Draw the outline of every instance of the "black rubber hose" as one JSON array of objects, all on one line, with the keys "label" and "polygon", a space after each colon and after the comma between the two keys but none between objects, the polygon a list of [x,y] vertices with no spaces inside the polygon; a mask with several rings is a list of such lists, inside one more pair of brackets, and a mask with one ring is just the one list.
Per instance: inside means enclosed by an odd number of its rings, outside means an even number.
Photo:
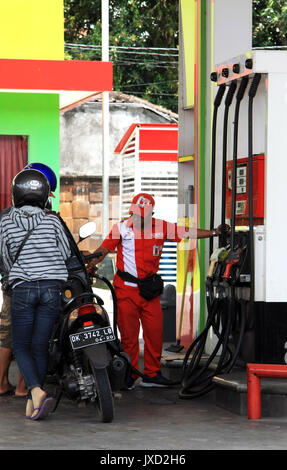
[{"label": "black rubber hose", "polygon": [[233,353],[232,358],[230,362],[225,370],[226,373],[230,373],[234,366],[239,354],[242,343],[243,337],[245,331],[246,319],[246,314],[247,314],[246,310],[247,306],[247,302],[241,298],[240,303],[240,307],[241,305],[240,312],[240,322],[239,335],[235,349]]},{"label": "black rubber hose", "polygon": [[[227,94],[225,101],[224,121],[223,128],[223,140],[222,163],[222,190],[221,213],[221,225],[224,226],[225,222],[226,200],[226,171],[227,149],[228,123],[229,113],[229,109],[232,103],[233,99],[236,89],[237,85],[237,81],[233,80],[230,85]],[[227,243],[227,239],[226,232],[223,232],[219,237],[219,247],[224,247]]]},{"label": "black rubber hose", "polygon": [[212,390],[215,385],[212,380],[215,374],[214,371],[209,371],[209,366],[212,361],[216,355],[223,342],[226,335],[224,328],[221,333],[217,332],[218,340],[215,348],[212,353],[209,357],[208,361],[196,371],[192,371],[188,370],[189,374],[186,373],[182,381],[182,387],[179,392],[179,398],[194,398],[202,395]]},{"label": "black rubber hose", "polygon": [[[212,134],[212,151],[211,174],[211,182],[210,205],[210,229],[212,230],[214,227],[214,209],[215,187],[215,177],[216,155],[216,137],[217,119],[218,109],[221,103],[223,96],[225,92],[226,86],[225,84],[220,85],[214,101],[213,117]],[[211,236],[210,241],[210,246],[209,250],[211,255],[213,251],[213,239]]]},{"label": "black rubber hose", "polygon": [[[214,308],[207,320],[206,325],[204,329],[191,344],[186,352],[183,363],[183,381],[184,377],[191,376],[193,372],[197,367],[202,357],[203,349],[205,345],[207,335],[210,327],[212,326],[214,318],[217,312],[217,302],[215,310]],[[189,358],[191,354],[195,348],[195,352],[193,353],[189,364],[188,363]]]},{"label": "black rubber hose", "polygon": [[[222,329],[221,333],[217,332],[218,340],[216,347],[206,363],[198,370],[196,372],[194,366],[191,371],[189,366],[182,381],[182,387],[179,393],[179,398],[194,398],[205,394],[212,390],[215,386],[213,379],[215,376],[223,373],[229,373],[232,369],[238,357],[245,329],[246,309],[246,302],[243,300],[240,301],[240,320],[239,337],[234,351],[232,352],[229,346],[229,341],[230,337],[232,320],[231,309],[236,307],[235,306],[234,290],[230,302],[230,307],[228,316],[225,316],[226,308],[223,308],[222,317]],[[210,364],[222,345],[222,351],[217,366],[212,371],[208,370]]]},{"label": "black rubber hose", "polygon": [[[195,380],[194,373],[196,371],[202,356],[203,349],[205,345],[207,336],[209,329],[212,325],[213,320],[215,315],[217,312],[218,299],[214,304],[212,309],[207,320],[206,325],[204,329],[199,336],[195,339],[186,352],[185,357],[183,363],[183,370],[181,382],[181,388],[179,392],[179,397],[190,397],[191,395],[190,389],[192,384],[194,384]],[[192,352],[196,347],[196,351],[193,353],[189,365],[188,361]]]},{"label": "black rubber hose", "polygon": [[235,228],[236,198],[236,189],[237,167],[237,159],[238,137],[239,115],[240,105],[244,95],[247,85],[248,81],[248,77],[243,77],[240,84],[236,97],[236,103],[234,119],[234,127],[233,150],[233,161],[232,184],[232,202],[231,225],[231,239],[230,243],[232,252],[234,250],[235,242]]},{"label": "black rubber hose", "polygon": [[213,374],[214,376],[222,371],[224,362],[226,358],[227,351],[229,343],[232,324],[232,310],[234,307],[234,302],[235,302],[233,289],[231,287],[231,298],[229,302],[229,307],[226,322],[226,324],[224,328],[224,337],[222,343],[222,349],[220,357],[218,361],[216,369]]},{"label": "black rubber hose", "polygon": [[[226,357],[228,354],[228,362],[231,356],[231,352],[228,344],[228,340],[230,333],[230,323],[226,317],[226,309],[223,304],[226,299],[216,299],[212,305],[209,314],[205,327],[201,334],[196,338],[187,351],[184,359],[183,368],[183,372],[181,384],[181,389],[179,392],[179,398],[193,398],[196,396],[202,395],[213,388],[212,380],[214,376],[214,371],[210,373],[209,366],[218,353],[219,349],[223,344],[224,347],[220,357],[220,361],[225,367],[226,361]],[[213,328],[218,338],[218,341],[208,359],[201,367],[200,363],[206,342],[207,335],[210,328]],[[217,331],[214,322],[216,315],[221,315],[222,332]],[[188,365],[188,359],[194,348],[196,348],[189,363]]]},{"label": "black rubber hose", "polygon": [[[234,289],[232,292],[228,310],[224,307],[222,313],[222,328],[221,333],[217,332],[218,341],[212,353],[203,367],[197,371],[205,344],[208,332],[211,326],[215,329],[214,321],[219,309],[219,303],[215,302],[212,306],[210,315],[207,321],[205,329],[193,343],[188,350],[184,360],[183,369],[182,387],[179,393],[180,398],[191,398],[205,394],[214,387],[212,380],[215,374],[221,373],[229,364],[234,363],[235,358],[230,352],[229,342],[232,325],[233,310],[235,307]],[[232,223],[233,233],[231,245],[231,249],[234,249],[235,219],[236,189],[237,155],[239,115],[240,105],[248,83],[248,78],[244,77],[241,81],[236,98],[236,103],[234,124],[233,161],[232,206]],[[213,120],[212,153],[212,171],[210,229],[214,224],[214,195],[215,161],[216,131],[217,108],[215,106]],[[226,145],[227,139],[227,130],[228,110],[233,98],[236,87],[235,82],[226,98],[225,121],[225,130],[224,141]],[[222,351],[215,371],[209,373],[208,368],[218,351],[222,345]],[[223,190],[225,193],[226,171],[226,147],[223,149],[224,153],[222,184]],[[222,220],[225,224],[225,197],[224,195],[222,206]],[[187,359],[196,345],[196,350],[188,367],[187,365]],[[211,242],[210,257],[214,246]]]},{"label": "black rubber hose", "polygon": [[[236,314],[240,316],[239,336],[233,352],[231,352],[229,344],[231,331],[232,331],[233,316],[236,309],[235,289],[232,284],[230,288],[231,295],[228,309],[217,301],[212,304],[207,300],[209,315],[207,320],[205,329],[191,345],[188,350],[184,359],[182,385],[179,395],[180,398],[194,398],[205,394],[212,390],[215,386],[212,380],[215,375],[230,372],[234,366],[239,354],[245,329],[246,321],[246,301],[240,299],[240,312]],[[232,217],[231,250],[234,249],[236,194],[237,160],[238,130],[240,104],[244,95],[248,82],[248,78],[244,77],[241,82],[236,98],[236,103],[234,121],[233,158],[232,201]],[[233,98],[237,84],[233,82],[234,84],[227,95],[225,104],[226,104],[224,120],[224,137],[222,179],[222,224],[225,223],[226,146],[227,134],[228,110]],[[252,196],[253,191],[252,180],[253,176],[252,169],[252,102],[257,90],[260,80],[260,76],[255,76],[251,85],[249,92],[249,140],[248,144],[250,161],[249,162],[249,196]],[[211,327],[213,327],[218,338],[218,342],[209,358],[201,368],[200,363],[208,332]],[[217,366],[211,373],[208,368],[219,349],[222,345],[222,349]],[[222,324],[222,332],[216,331],[215,318],[219,313],[220,308],[222,308],[221,316]],[[249,216],[253,235],[253,208],[251,203],[249,209]],[[213,201],[211,201],[211,228],[213,225]],[[213,177],[215,172],[215,151],[213,151]],[[188,366],[188,359],[195,347],[196,349]],[[254,279],[254,271],[252,271],[250,276]],[[215,110],[214,123],[216,123],[216,112]],[[216,126],[213,126],[213,132],[216,132]],[[213,144],[215,144],[215,135],[213,135]],[[214,186],[212,186],[212,195],[214,190]],[[226,317],[226,310],[228,314]]]}]

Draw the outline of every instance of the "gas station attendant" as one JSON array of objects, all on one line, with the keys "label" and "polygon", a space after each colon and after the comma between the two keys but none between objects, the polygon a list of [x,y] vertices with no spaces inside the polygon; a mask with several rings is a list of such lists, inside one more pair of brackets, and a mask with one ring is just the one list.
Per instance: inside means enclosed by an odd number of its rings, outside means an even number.
[{"label": "gas station attendant", "polygon": [[[170,386],[171,382],[160,373],[163,336],[163,316],[160,301],[163,285],[161,278],[156,274],[158,270],[164,242],[168,240],[179,242],[184,238],[206,238],[217,236],[221,233],[221,227],[212,230],[196,229],[192,234],[172,223],[152,217],[155,204],[153,197],[145,193],[141,193],[134,196],[129,211],[130,217],[113,225],[110,232],[96,252],[101,252],[102,256],[95,261],[90,261],[90,265],[99,263],[110,252],[117,250],[116,266],[117,270],[113,281],[117,302],[117,320],[124,351],[130,356],[133,367],[138,370],[139,350],[139,340],[140,322],[142,326],[144,345],[144,377],[140,385],[146,387],[163,387]],[[134,372],[130,378],[127,389],[132,389],[137,376]]]}]

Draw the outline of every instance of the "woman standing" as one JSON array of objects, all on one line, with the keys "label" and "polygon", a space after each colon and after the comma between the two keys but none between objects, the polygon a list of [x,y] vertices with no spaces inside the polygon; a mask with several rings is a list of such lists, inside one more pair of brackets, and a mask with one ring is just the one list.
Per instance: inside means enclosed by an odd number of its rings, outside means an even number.
[{"label": "woman standing", "polygon": [[68,277],[65,261],[70,255],[69,243],[58,217],[45,211],[50,192],[49,180],[39,170],[31,169],[18,173],[12,183],[12,196],[13,206],[8,214],[1,219],[0,231],[1,254],[6,269],[9,273],[8,279],[9,287],[12,291],[11,298],[12,336],[14,354],[19,368],[23,376],[28,389],[26,412],[26,417],[35,420],[47,417],[53,405],[53,399],[47,395],[43,388],[47,371],[48,355],[48,344],[54,323],[59,313],[61,285]]}]

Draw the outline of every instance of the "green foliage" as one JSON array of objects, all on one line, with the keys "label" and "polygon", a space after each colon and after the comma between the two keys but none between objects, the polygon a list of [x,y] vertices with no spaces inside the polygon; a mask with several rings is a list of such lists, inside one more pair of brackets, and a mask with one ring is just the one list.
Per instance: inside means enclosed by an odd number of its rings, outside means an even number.
[{"label": "green foliage", "polygon": [[[113,63],[114,75],[114,89],[143,98],[177,112],[178,88],[178,6],[179,0],[109,0],[110,12],[110,59]],[[65,16],[65,40],[66,44],[65,57],[70,59],[93,60],[101,60],[101,0],[64,0]],[[253,0],[253,47],[287,46],[287,0]],[[166,47],[166,51],[158,49]],[[150,48],[158,48],[157,51]]]},{"label": "green foliage", "polygon": [[[178,39],[178,1],[162,0],[110,0],[109,4],[110,10],[110,30],[109,39],[111,48],[110,53],[110,59],[113,63],[114,75],[114,89],[143,98],[177,112],[178,88],[178,55],[177,51]],[[65,0],[65,37],[67,57],[72,59],[91,60],[101,60],[101,0]],[[76,48],[67,44],[80,44],[82,48]],[[163,48],[168,50],[159,50]]]},{"label": "green foliage", "polygon": [[287,46],[287,4],[286,0],[253,0],[253,47],[258,47]]}]

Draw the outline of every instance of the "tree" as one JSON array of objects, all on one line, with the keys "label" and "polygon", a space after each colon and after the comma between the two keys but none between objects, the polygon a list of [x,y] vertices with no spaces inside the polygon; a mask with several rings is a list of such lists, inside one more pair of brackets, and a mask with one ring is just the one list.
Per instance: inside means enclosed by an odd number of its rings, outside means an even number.
[{"label": "tree", "polygon": [[[113,62],[114,70],[114,89],[138,96],[177,112],[178,88],[178,6],[179,0],[110,0],[110,57]],[[101,60],[101,0],[64,0],[65,18],[65,30],[66,58],[88,60]],[[287,0],[253,0],[253,47],[280,46],[287,46]]]},{"label": "tree", "polygon": [[[135,95],[166,107],[177,112],[178,89],[178,2],[167,0],[110,0],[110,57],[113,62],[114,72],[114,89],[120,91]],[[65,0],[65,36],[66,50],[72,59],[101,60],[101,0]]]},{"label": "tree", "polygon": [[280,46],[287,46],[287,4],[286,0],[253,0],[253,47]]},{"label": "tree", "polygon": [[[114,66],[114,90],[136,95],[177,112],[178,84],[178,1],[162,0],[110,0],[110,56]],[[66,49],[69,58],[87,60],[101,60],[101,0],[65,0],[65,37]]]}]

